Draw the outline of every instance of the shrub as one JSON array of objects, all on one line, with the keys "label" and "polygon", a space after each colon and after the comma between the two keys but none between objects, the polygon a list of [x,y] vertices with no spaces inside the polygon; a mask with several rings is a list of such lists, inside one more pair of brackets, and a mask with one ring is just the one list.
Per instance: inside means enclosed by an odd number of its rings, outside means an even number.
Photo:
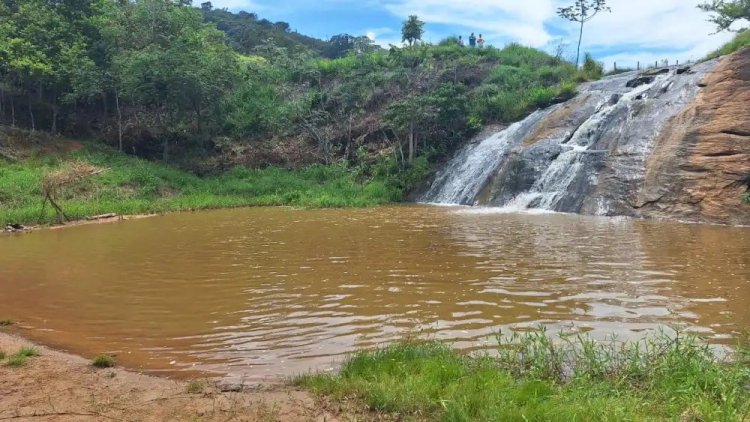
[{"label": "shrub", "polygon": [[604,74],[604,67],[603,63],[597,62],[590,53],[586,53],[585,56],[583,66],[583,73],[587,79],[592,80],[600,79]]},{"label": "shrub", "polygon": [[94,358],[91,363],[93,367],[100,368],[109,368],[114,367],[116,363],[114,358],[108,355],[99,355]]},{"label": "shrub", "polygon": [[5,359],[6,355],[5,352],[1,351],[0,352],[0,360],[1,360]]},{"label": "shrub", "polygon": [[13,325],[13,321],[9,319],[5,319],[7,320],[0,320],[0,326],[9,326]]}]

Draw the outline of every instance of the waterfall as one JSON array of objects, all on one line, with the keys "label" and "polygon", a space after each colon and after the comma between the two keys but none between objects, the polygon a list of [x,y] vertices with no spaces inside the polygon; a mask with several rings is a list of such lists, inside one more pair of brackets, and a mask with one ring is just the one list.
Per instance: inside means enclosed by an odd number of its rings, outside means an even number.
[{"label": "waterfall", "polygon": [[476,197],[492,175],[507,157],[511,149],[520,143],[527,134],[528,130],[551,111],[535,111],[525,119],[510,126],[477,143],[466,145],[456,155],[437,175],[429,189],[420,199],[423,202],[436,204],[473,205]]},{"label": "waterfall", "polygon": [[602,215],[623,214],[630,206],[630,200],[640,189],[649,155],[663,128],[697,96],[701,79],[715,67],[717,60],[690,66],[658,69],[639,74],[634,72],[614,76],[580,86],[578,97],[535,113],[479,142],[466,145],[439,171],[430,187],[420,198],[422,202],[442,204],[477,205],[500,207],[510,212],[516,212],[531,208],[562,212],[570,212]]}]

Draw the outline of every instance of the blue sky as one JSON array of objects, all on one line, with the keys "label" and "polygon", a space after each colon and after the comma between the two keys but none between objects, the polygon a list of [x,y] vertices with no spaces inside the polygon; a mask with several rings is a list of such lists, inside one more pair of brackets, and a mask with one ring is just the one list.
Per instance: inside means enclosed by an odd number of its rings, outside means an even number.
[{"label": "blue sky", "polygon": [[[381,45],[400,44],[400,24],[409,14],[416,14],[427,23],[424,39],[435,43],[447,36],[461,34],[467,37],[470,32],[483,33],[489,44],[500,46],[512,41],[548,50],[561,42],[565,43],[567,55],[574,57],[577,29],[575,25],[557,17],[555,11],[573,0],[305,0],[213,0],[214,7],[225,7],[233,11],[244,10],[257,13],[261,17],[274,21],[286,21],[298,32],[322,38],[342,33],[357,35],[368,35]],[[611,67],[615,60],[622,66],[634,66],[636,62],[649,63],[662,59],[686,61],[698,59],[731,38],[731,34],[710,35],[714,29],[706,20],[706,15],[695,7],[701,0],[608,0],[612,13],[603,14],[587,24],[582,49],[588,51]]]}]

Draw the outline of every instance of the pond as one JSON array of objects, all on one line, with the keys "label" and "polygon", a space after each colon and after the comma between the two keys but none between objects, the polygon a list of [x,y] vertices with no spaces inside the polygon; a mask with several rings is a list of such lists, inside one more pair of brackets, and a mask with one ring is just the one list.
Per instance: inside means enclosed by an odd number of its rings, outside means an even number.
[{"label": "pond", "polygon": [[616,218],[597,218],[558,214],[503,214],[487,209],[412,206],[352,210],[300,210],[288,208],[258,208],[175,214],[114,224],[83,226],[0,237],[0,319],[19,320],[21,333],[31,339],[89,357],[112,352],[124,366],[177,377],[218,376],[247,381],[262,381],[313,370],[329,370],[349,352],[417,333],[471,350],[492,346],[497,330],[528,329],[544,324],[551,332],[587,332],[596,338],[637,338],[664,327],[676,326],[702,334],[717,343],[729,343],[750,324],[750,229]]}]

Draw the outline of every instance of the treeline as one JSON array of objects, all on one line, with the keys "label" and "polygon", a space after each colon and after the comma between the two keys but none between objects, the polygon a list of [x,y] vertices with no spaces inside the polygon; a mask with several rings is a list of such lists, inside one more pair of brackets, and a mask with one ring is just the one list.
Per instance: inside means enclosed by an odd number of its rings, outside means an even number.
[{"label": "treeline", "polygon": [[[534,109],[574,96],[576,82],[601,76],[601,67],[592,60],[581,71],[558,57],[514,44],[500,49],[464,49],[454,45],[424,45],[386,50],[376,47],[366,38],[343,34],[325,42],[291,32],[288,24],[267,22],[250,13],[233,14],[204,3],[200,9],[167,0],[64,0],[0,0],[0,123],[73,136],[100,139],[128,153],[154,159],[188,161],[219,169],[237,164],[294,166],[343,160],[360,168],[365,175],[423,171],[429,160],[438,159],[486,123],[515,121]],[[405,184],[418,182],[418,175],[403,178]]]}]

